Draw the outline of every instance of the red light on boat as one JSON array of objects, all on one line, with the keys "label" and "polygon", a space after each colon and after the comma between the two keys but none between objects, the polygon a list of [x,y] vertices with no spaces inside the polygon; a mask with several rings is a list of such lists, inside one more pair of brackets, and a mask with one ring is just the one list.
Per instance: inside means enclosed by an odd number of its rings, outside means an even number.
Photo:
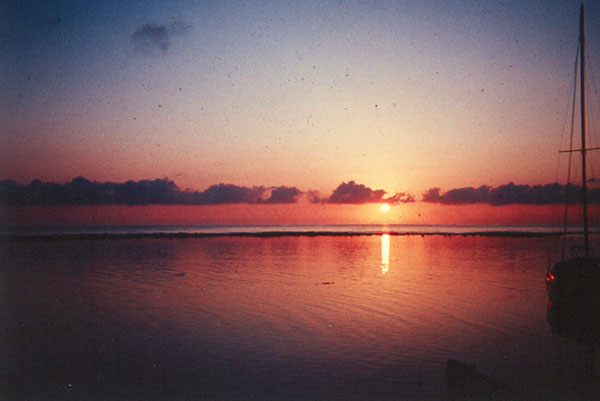
[{"label": "red light on boat", "polygon": [[549,282],[553,281],[555,278],[556,277],[552,275],[552,273],[548,272],[550,273],[547,273],[546,277],[546,281]]},{"label": "red light on boat", "polygon": [[548,308],[552,308],[552,302],[549,301],[548,304]]}]

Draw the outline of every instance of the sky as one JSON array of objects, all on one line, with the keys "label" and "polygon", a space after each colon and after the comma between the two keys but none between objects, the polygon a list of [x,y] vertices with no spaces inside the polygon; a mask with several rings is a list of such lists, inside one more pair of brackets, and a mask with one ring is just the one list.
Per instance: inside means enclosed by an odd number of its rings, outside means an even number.
[{"label": "sky", "polygon": [[[370,189],[367,200],[379,201],[398,193],[412,196],[418,204],[432,187],[444,192],[459,188],[498,188],[511,182],[529,186],[563,182],[566,157],[559,158],[557,150],[567,148],[579,18],[579,1],[366,1],[246,1],[120,1],[9,1],[0,6],[0,152],[0,179],[27,185],[33,180],[66,184],[78,176],[97,183],[169,179],[182,191],[203,193],[220,184],[243,188],[265,188],[264,201],[277,188],[294,188],[306,196],[335,203],[335,190],[350,183]],[[587,6],[589,124],[598,129],[600,72],[600,4],[591,1]],[[600,145],[592,133],[590,146]]]}]

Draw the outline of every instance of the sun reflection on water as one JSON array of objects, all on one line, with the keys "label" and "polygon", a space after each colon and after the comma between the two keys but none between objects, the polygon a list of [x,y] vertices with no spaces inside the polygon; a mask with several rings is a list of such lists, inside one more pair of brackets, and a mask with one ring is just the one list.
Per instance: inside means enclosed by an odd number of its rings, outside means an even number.
[{"label": "sun reflection on water", "polygon": [[390,235],[388,234],[382,234],[381,239],[381,266],[382,274],[385,275],[389,270],[389,255],[390,239]]}]

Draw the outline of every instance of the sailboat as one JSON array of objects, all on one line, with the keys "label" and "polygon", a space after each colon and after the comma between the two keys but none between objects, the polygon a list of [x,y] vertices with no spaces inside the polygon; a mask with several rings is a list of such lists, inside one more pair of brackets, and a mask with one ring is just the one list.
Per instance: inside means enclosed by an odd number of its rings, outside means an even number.
[{"label": "sailboat", "polygon": [[583,246],[578,248],[571,248],[568,253],[563,251],[562,259],[549,268],[545,277],[549,299],[547,310],[547,319],[552,331],[564,337],[571,338],[581,341],[595,341],[600,339],[600,259],[593,254],[590,244],[589,233],[586,153],[597,148],[586,148],[585,91],[585,7],[582,1],[580,9],[579,58],[580,68],[581,149],[571,150],[565,152],[581,152],[582,169],[583,223]]}]

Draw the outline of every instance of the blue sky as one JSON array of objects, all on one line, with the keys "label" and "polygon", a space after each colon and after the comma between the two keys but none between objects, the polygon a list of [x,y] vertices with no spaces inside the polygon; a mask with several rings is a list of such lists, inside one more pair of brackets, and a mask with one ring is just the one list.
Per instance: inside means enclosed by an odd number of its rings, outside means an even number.
[{"label": "blue sky", "polygon": [[[99,181],[121,181],[169,177],[181,186],[200,190],[220,182],[242,185],[290,185],[329,192],[341,182],[352,180],[391,192],[407,191],[418,194],[430,187],[494,186],[513,181],[525,184],[544,184],[556,180],[556,155],[567,118],[577,37],[579,3],[574,1],[552,2],[481,1],[415,2],[258,2],[26,2],[4,4],[0,24],[1,75],[0,126],[0,176],[26,183],[34,179],[63,182],[80,175]],[[600,7],[591,3],[588,7],[588,51],[592,68],[599,64]]]}]

